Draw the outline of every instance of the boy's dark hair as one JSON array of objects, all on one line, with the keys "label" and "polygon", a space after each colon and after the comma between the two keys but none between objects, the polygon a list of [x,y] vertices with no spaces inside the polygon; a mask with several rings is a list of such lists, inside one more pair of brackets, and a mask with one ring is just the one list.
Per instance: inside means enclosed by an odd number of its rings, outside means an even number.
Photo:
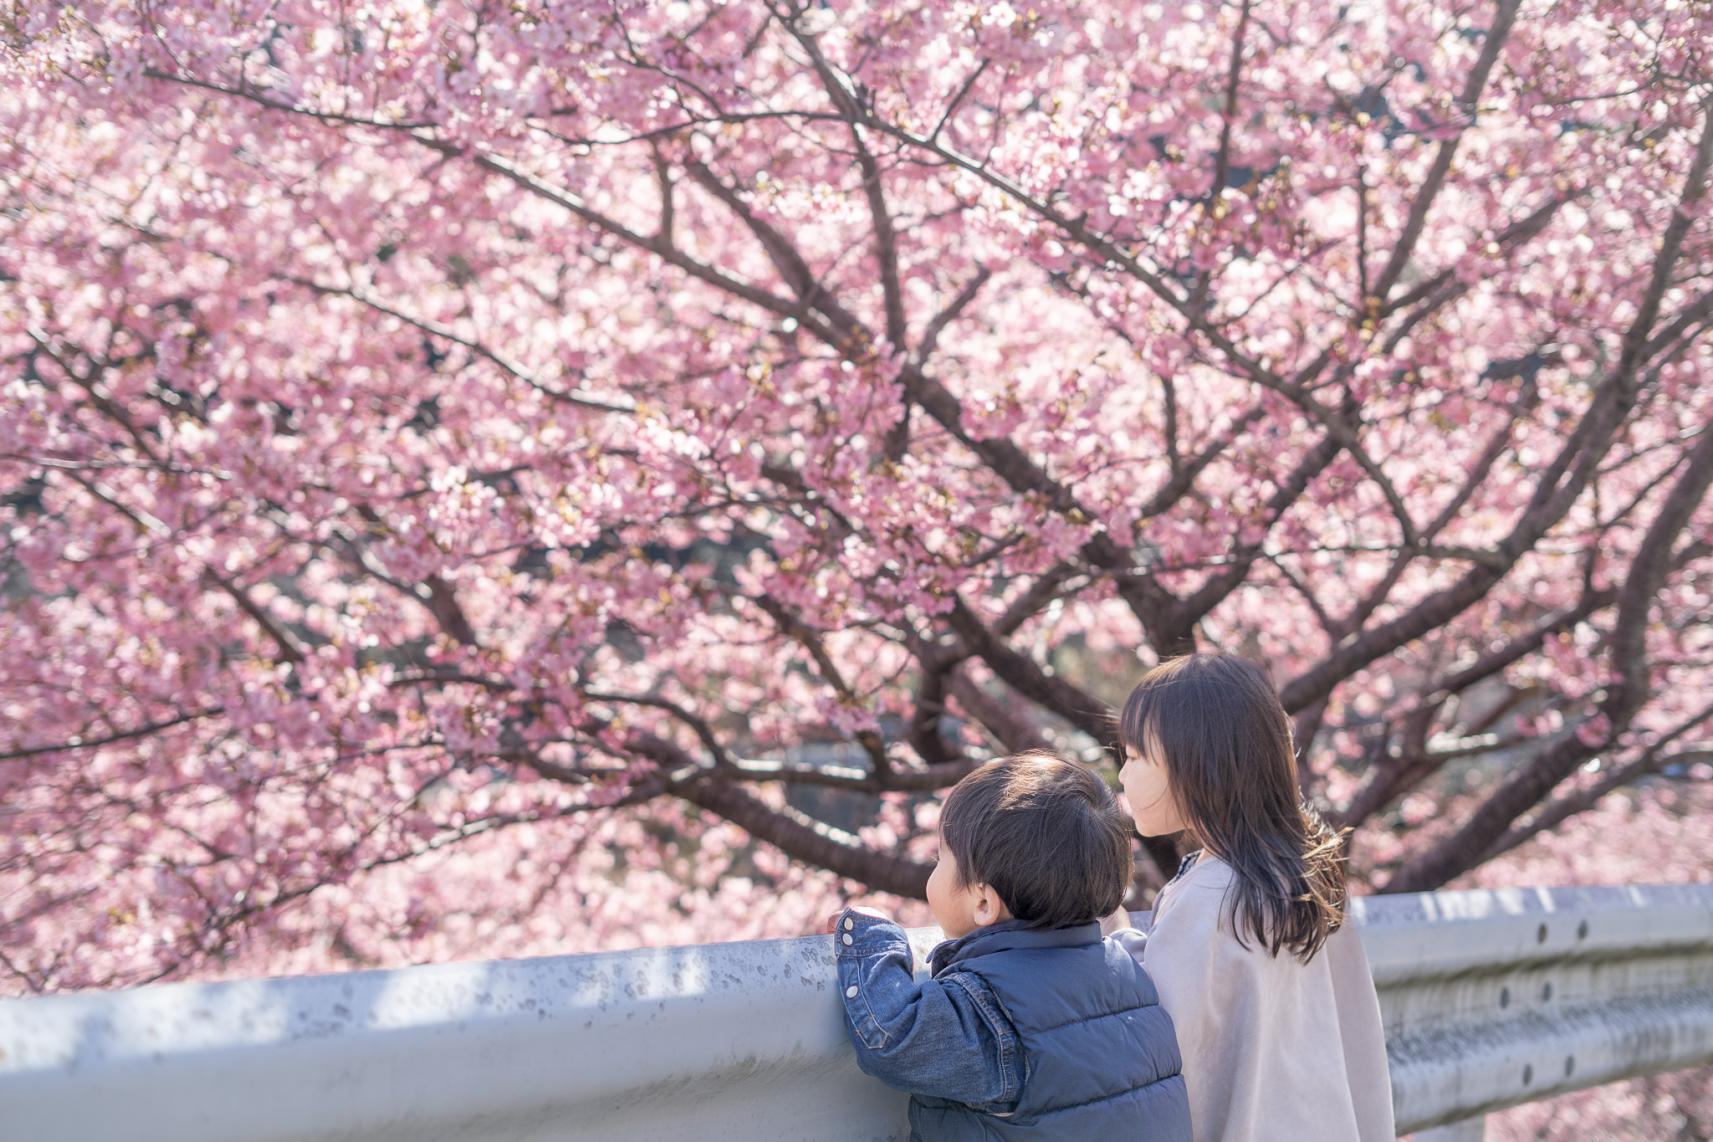
[{"label": "boy's dark hair", "polygon": [[1056,928],[1092,922],[1110,914],[1121,904],[1131,876],[1131,823],[1107,785],[1087,768],[1046,751],[1034,751],[988,762],[961,780],[944,800],[940,822],[941,836],[956,860],[961,887],[978,882],[992,887],[1015,918],[1038,928]]}]

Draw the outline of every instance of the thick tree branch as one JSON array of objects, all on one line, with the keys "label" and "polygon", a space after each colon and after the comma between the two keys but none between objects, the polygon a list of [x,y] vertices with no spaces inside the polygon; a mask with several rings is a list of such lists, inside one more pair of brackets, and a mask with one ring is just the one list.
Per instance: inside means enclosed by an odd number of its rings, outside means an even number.
[{"label": "thick tree branch", "polygon": [[872,889],[920,899],[925,897],[927,879],[932,867],[929,863],[867,849],[857,837],[813,819],[788,806],[774,809],[748,792],[712,774],[700,774],[687,780],[674,782],[670,791],[692,804],[744,828],[755,838],[768,842],[794,858],[868,885]]},{"label": "thick tree branch", "polygon": [[1039,665],[1032,659],[1008,646],[960,599],[955,599],[949,617],[951,625],[968,647],[1005,683],[1024,697],[1062,718],[1093,739],[1104,744],[1111,739],[1113,725],[1111,711],[1099,700]]},{"label": "thick tree branch", "polygon": [[1016,753],[1049,748],[1049,744],[1036,720],[1028,716],[1025,711],[988,693],[961,672],[952,679],[951,692],[958,702],[1007,752]]},{"label": "thick tree branch", "polygon": [[1641,543],[1629,577],[1620,592],[1610,654],[1615,677],[1600,704],[1592,734],[1571,735],[1555,743],[1508,778],[1474,812],[1467,823],[1431,849],[1406,863],[1387,885],[1387,891],[1421,891],[1436,887],[1473,865],[1521,815],[1551,792],[1581,761],[1610,746],[1626,730],[1649,696],[1650,682],[1645,640],[1650,612],[1674,562],[1672,553],[1678,538],[1713,484],[1713,434],[1708,434],[1692,452],[1681,478],[1670,492]]},{"label": "thick tree branch", "polygon": [[[833,660],[819,634],[772,597],[764,594],[753,597],[754,601],[774,621],[785,636],[799,643],[809,654],[823,680],[831,686],[842,702],[853,709],[861,709],[862,702]],[[892,767],[885,745],[877,731],[865,728],[857,733],[857,740],[868,755],[877,779],[884,783]]]}]

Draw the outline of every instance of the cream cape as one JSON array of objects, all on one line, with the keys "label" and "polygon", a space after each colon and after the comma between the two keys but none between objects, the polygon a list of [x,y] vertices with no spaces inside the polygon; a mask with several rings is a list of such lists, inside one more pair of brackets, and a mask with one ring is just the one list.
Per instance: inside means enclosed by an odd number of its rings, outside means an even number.
[{"label": "cream cape", "polygon": [[1123,941],[1141,956],[1177,1029],[1196,1142],[1391,1142],[1395,1137],[1385,1043],[1377,998],[1366,956],[1353,925],[1346,923],[1306,966],[1287,951],[1274,958],[1251,937],[1246,950],[1233,935],[1225,898],[1234,875],[1229,865],[1205,854],[1160,893],[1146,940]]}]

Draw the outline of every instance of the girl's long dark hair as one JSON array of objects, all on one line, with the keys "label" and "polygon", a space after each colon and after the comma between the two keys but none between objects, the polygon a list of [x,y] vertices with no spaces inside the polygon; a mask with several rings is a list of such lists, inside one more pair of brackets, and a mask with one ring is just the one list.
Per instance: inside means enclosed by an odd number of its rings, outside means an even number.
[{"label": "girl's long dark hair", "polygon": [[1302,800],[1289,720],[1270,681],[1257,665],[1227,654],[1197,654],[1169,660],[1150,670],[1127,699],[1118,725],[1122,746],[1144,755],[1153,749],[1166,768],[1179,809],[1192,837],[1231,867],[1236,875],[1228,901],[1233,932],[1246,948],[1248,933],[1276,957],[1283,948],[1307,963],[1345,920],[1347,893],[1341,838]]}]

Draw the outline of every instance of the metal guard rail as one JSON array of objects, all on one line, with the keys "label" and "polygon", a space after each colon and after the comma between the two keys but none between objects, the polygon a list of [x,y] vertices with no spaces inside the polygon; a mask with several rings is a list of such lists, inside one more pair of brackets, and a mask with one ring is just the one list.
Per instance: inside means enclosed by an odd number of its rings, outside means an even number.
[{"label": "metal guard rail", "polygon": [[[905,1138],[902,1096],[859,1074],[841,1026],[827,937],[808,938],[213,984],[189,984],[0,1001],[0,1142],[218,1142],[625,1139],[848,1140]],[[1713,1063],[1713,885],[1459,892],[1357,899],[1352,908],[1381,994],[1400,1132],[1464,1121],[1458,1137],[1485,1111],[1645,1073]],[[936,933],[911,933],[922,954]]]}]

